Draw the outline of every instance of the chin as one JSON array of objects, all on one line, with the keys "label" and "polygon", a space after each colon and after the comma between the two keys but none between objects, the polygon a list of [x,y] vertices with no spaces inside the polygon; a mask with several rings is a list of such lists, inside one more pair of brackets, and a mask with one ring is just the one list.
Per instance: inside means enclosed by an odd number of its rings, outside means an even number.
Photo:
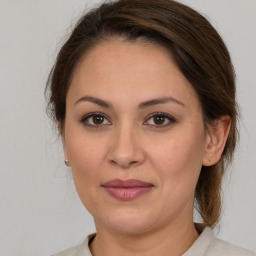
[{"label": "chin", "polygon": [[96,227],[97,229],[98,224],[101,223],[106,227],[116,232],[126,234],[140,234],[146,232],[151,229],[155,222],[151,211],[147,213],[141,213],[137,211],[135,212],[130,211],[129,213],[122,213],[117,211],[114,213],[108,213],[110,214],[104,216],[101,220],[94,219],[95,221]]},{"label": "chin", "polygon": [[141,234],[146,232],[149,230],[150,230],[151,225],[148,223],[137,223],[131,222],[125,221],[127,222],[113,223],[113,224],[109,226],[112,230],[116,231],[116,232],[128,235],[132,235]]}]

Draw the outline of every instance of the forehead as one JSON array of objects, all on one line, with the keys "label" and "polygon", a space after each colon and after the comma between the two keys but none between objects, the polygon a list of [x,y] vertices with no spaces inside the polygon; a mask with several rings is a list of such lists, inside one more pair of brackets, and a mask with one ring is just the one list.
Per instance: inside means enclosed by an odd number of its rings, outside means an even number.
[{"label": "forehead", "polygon": [[133,100],[138,100],[142,101],[154,97],[172,96],[184,101],[192,99],[197,102],[197,97],[192,87],[180,71],[177,65],[174,61],[170,53],[166,48],[150,43],[143,41],[129,42],[125,41],[120,38],[116,38],[102,42],[87,52],[82,60],[77,67],[73,75],[70,88],[69,93],[73,98],[86,94],[97,94],[97,96],[102,97],[111,101],[128,99]]}]

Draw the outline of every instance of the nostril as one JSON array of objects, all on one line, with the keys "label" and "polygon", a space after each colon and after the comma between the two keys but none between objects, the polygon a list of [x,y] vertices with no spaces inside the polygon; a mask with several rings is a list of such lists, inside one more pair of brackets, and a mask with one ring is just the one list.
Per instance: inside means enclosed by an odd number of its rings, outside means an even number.
[{"label": "nostril", "polygon": [[110,163],[114,165],[118,165],[121,166],[121,167],[126,169],[133,165],[135,165],[139,162],[137,161],[132,161],[130,162],[126,161],[120,162],[122,161],[116,161],[112,159],[111,161],[110,159]]},{"label": "nostril", "polygon": [[116,161],[112,160],[110,160],[110,163],[115,164],[117,164]]}]

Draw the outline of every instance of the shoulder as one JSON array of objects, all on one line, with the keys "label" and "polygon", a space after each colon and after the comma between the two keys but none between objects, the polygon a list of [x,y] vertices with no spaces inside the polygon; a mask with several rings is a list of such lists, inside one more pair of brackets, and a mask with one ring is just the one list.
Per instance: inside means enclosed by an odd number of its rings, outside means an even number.
[{"label": "shoulder", "polygon": [[249,250],[238,247],[220,239],[216,238],[212,229],[208,227],[207,226],[194,243],[183,256],[256,256],[256,254],[253,252]]},{"label": "shoulder", "polygon": [[237,246],[220,239],[216,238],[214,238],[210,247],[209,248],[207,255],[208,256],[212,256],[216,255],[221,256],[221,255],[226,256],[230,255],[235,256],[256,256],[256,254],[255,253],[251,251]]},{"label": "shoulder", "polygon": [[76,256],[79,246],[79,245],[75,246],[74,246],[70,248],[57,253],[50,256]]},{"label": "shoulder", "polygon": [[95,234],[90,234],[92,235],[87,236],[85,240],[81,243],[68,249],[62,251],[52,255],[50,256],[92,256],[88,245],[89,241],[95,237]]}]

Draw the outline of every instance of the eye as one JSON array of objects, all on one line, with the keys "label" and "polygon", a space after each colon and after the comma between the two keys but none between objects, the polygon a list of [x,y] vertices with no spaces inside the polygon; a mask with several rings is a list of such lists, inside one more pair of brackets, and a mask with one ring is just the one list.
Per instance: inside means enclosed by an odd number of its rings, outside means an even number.
[{"label": "eye", "polygon": [[152,113],[148,119],[147,118],[147,123],[152,126],[155,126],[157,128],[162,128],[170,125],[175,122],[175,119],[172,117],[166,114],[162,113]]},{"label": "eye", "polygon": [[106,115],[104,115],[100,113],[91,113],[82,118],[81,122],[85,125],[94,128],[99,128],[100,126],[107,125],[111,124],[105,116]]}]

